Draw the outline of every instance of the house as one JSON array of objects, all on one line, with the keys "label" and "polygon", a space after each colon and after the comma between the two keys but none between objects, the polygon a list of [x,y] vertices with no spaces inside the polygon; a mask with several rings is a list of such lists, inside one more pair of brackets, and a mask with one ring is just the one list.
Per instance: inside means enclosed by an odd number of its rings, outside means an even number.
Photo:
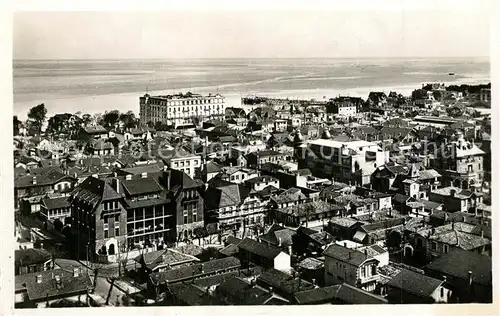
[{"label": "house", "polygon": [[367,99],[367,103],[368,107],[381,107],[387,104],[387,95],[383,92],[370,92],[368,97]]},{"label": "house", "polygon": [[32,249],[27,249],[15,250],[15,276],[20,275],[33,273],[38,272],[42,272],[53,268],[52,254],[47,251],[48,250],[31,248]]},{"label": "house", "polygon": [[376,222],[365,224],[359,227],[353,237],[354,241],[369,245],[376,243],[380,241],[386,240],[387,236],[392,230],[396,230],[405,225],[406,219],[405,217],[401,217],[397,218],[389,219],[384,219]]},{"label": "house", "polygon": [[224,305],[284,305],[289,302],[272,291],[256,286],[255,282],[249,282],[239,277],[232,277],[219,284],[214,292],[214,296]]},{"label": "house", "polygon": [[292,237],[293,245],[293,249],[294,253],[300,256],[305,255],[309,258],[316,257],[320,256],[327,246],[336,239],[329,233],[325,231],[320,231],[301,226],[297,229],[295,233]]},{"label": "house", "polygon": [[440,256],[435,259],[424,267],[425,273],[430,276],[437,278],[441,278],[446,277],[446,286],[451,289],[452,295],[448,302],[467,303],[492,303],[492,261],[491,257],[468,251],[455,250]]},{"label": "house", "polygon": [[465,140],[463,134],[459,133],[456,139],[443,145],[438,148],[434,148],[433,158],[429,161],[431,166],[443,175],[443,182],[447,185],[452,185],[457,188],[468,189],[475,191],[479,191],[483,184],[484,178],[484,160],[485,152],[472,142]]},{"label": "house", "polygon": [[259,168],[262,165],[268,162],[277,162],[281,160],[289,160],[290,157],[287,155],[276,151],[270,150],[262,150],[264,151],[259,151],[250,153],[246,155],[247,165],[249,167],[255,168]]},{"label": "house", "polygon": [[347,239],[352,240],[356,232],[361,225],[364,223],[353,218],[347,217],[333,217],[328,223],[327,229],[332,235],[338,239]]},{"label": "house", "polygon": [[239,166],[230,167],[232,166],[228,167],[224,167],[223,170],[223,175],[221,175],[221,178],[230,182],[239,184],[251,179],[258,177],[259,175],[258,171],[251,169]]},{"label": "house", "polygon": [[87,150],[90,155],[99,156],[105,156],[114,155],[115,153],[115,147],[112,142],[110,142],[106,139],[93,139],[88,143],[87,148]]},{"label": "house", "polygon": [[432,277],[406,269],[402,269],[399,273],[394,276],[387,284],[387,295],[389,303],[394,304],[419,304],[442,303],[447,303],[450,299],[452,294],[451,290],[445,287],[445,280],[441,279],[436,279]]},{"label": "house", "polygon": [[182,171],[189,175],[192,179],[197,175],[197,170],[201,168],[201,156],[192,154],[184,150],[180,149],[179,150],[167,151],[162,151],[161,156],[159,156],[163,158],[165,164],[171,169]]},{"label": "house", "polygon": [[440,188],[429,193],[429,200],[438,203],[443,204],[443,210],[450,212],[455,212],[476,213],[477,208],[483,201],[483,193],[479,192],[475,192],[471,190],[451,186],[447,187]]},{"label": "house", "polygon": [[210,161],[203,166],[203,167],[201,171],[201,177],[204,182],[208,182],[210,180],[218,174],[222,172],[222,170],[220,166],[214,162]]},{"label": "house", "polygon": [[175,306],[203,306],[216,305],[219,303],[214,299],[205,291],[201,289],[195,285],[190,283],[175,283],[177,284],[168,285],[168,291],[166,291],[166,295],[162,301],[162,305]]},{"label": "house", "polygon": [[387,300],[382,297],[363,290],[345,283],[313,289],[294,293],[295,302],[299,305],[308,305],[331,304],[337,305],[344,304],[348,305],[355,304],[388,304]]},{"label": "house", "polygon": [[329,179],[334,178],[338,181],[348,183],[353,181],[359,185],[370,184],[370,177],[376,168],[385,164],[389,161],[389,151],[384,150],[378,145],[374,143],[360,140],[356,141],[341,141],[326,139],[317,139],[305,142],[305,153],[299,157],[299,166],[307,166],[313,175],[323,178]]},{"label": "house", "polygon": [[336,244],[331,244],[323,253],[325,260],[325,285],[332,285],[344,282],[370,292],[375,290],[379,277],[377,270],[379,263],[379,261],[373,257],[369,256],[367,251],[361,251],[340,246]]},{"label": "house", "polygon": [[94,125],[96,126],[87,126],[80,129],[78,138],[84,141],[88,141],[92,139],[107,139],[108,137],[108,132],[104,127],[99,125]]},{"label": "house", "polygon": [[278,295],[291,302],[293,302],[295,293],[307,290],[312,290],[315,286],[311,283],[302,279],[295,274],[291,275],[276,269],[268,269],[259,275],[256,281],[257,285],[274,293]]},{"label": "house", "polygon": [[261,266],[265,268],[271,268],[285,272],[289,272],[291,268],[290,253],[283,252],[280,248],[247,238],[245,238],[237,245],[239,249],[239,254],[243,267],[248,266],[251,264]]},{"label": "house", "polygon": [[293,238],[295,234],[295,231],[291,229],[283,227],[277,224],[273,224],[268,230],[265,234],[260,235],[257,237],[258,241],[273,246],[284,249],[288,249],[293,243]]},{"label": "house", "polygon": [[166,291],[169,285],[198,279],[239,270],[241,266],[240,261],[234,257],[226,257],[228,258],[217,259],[201,263],[194,264],[178,268],[150,274],[147,283],[147,290],[150,295],[154,297],[157,297]]},{"label": "house", "polygon": [[185,254],[169,248],[140,254],[140,255],[134,258],[134,261],[140,265],[140,270],[144,275],[148,275],[152,273],[165,271],[169,269],[174,269],[189,264],[197,263],[201,260],[193,256]]},{"label": "house", "polygon": [[253,177],[247,180],[245,180],[245,184],[252,190],[256,191],[260,191],[267,187],[268,186],[272,186],[278,189],[280,188],[280,184],[278,179],[275,178],[270,176],[264,175],[265,176],[261,176]]},{"label": "house", "polygon": [[270,215],[272,216],[273,220],[291,227],[297,227],[303,224],[307,224],[313,221],[327,221],[330,219],[343,213],[344,208],[340,206],[331,204],[320,200],[284,207],[274,209]]},{"label": "house", "polygon": [[413,242],[415,249],[415,255],[423,257],[428,260],[432,260],[455,249],[470,251],[482,254],[491,254],[491,239],[487,238],[484,233],[485,229],[481,227],[477,230],[475,225],[462,222],[452,222],[452,223],[437,227],[423,227],[416,232]]},{"label": "house", "polygon": [[72,298],[79,301],[84,299],[88,305],[88,294],[93,288],[90,276],[81,269],[75,268],[71,272],[63,269],[59,269],[47,271],[31,273],[17,276],[15,281],[16,305],[31,303],[36,305],[45,303],[48,307],[61,299],[67,299]]},{"label": "house", "polygon": [[71,191],[77,180],[69,175],[56,170],[51,170],[45,173],[36,175],[32,174],[21,176],[14,180],[14,194],[15,208],[19,207],[22,198],[36,199],[36,202],[29,202],[24,211],[28,213],[34,213],[41,210],[41,197],[51,193],[57,193],[63,195]]},{"label": "house", "polygon": [[71,204],[68,196],[61,196],[63,197],[47,198],[42,199],[40,214],[48,220],[52,222],[58,220],[62,223],[68,223],[71,219]]},{"label": "house", "polygon": [[290,188],[276,195],[272,196],[270,202],[273,207],[278,209],[281,208],[285,208],[304,203],[307,201],[307,197],[301,192],[303,191],[298,188]]}]

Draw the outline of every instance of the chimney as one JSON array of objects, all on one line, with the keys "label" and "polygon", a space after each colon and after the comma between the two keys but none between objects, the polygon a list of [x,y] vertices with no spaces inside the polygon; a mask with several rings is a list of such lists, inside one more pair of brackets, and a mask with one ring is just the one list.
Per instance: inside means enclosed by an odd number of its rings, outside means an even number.
[{"label": "chimney", "polygon": [[465,223],[466,222],[466,218],[464,215],[462,218],[462,222]]},{"label": "chimney", "polygon": [[165,173],[166,186],[167,190],[170,190],[171,176],[171,170],[167,170]]},{"label": "chimney", "polygon": [[344,242],[343,245],[346,249],[347,247],[347,242]]},{"label": "chimney", "polygon": [[455,223],[453,220],[452,224],[452,228],[454,231],[455,227]]},{"label": "chimney", "polygon": [[282,241],[281,237],[278,237],[278,246],[281,247],[282,245]]},{"label": "chimney", "polygon": [[368,257],[368,253],[366,247],[364,250],[364,254],[366,258]]},{"label": "chimney", "polygon": [[449,213],[445,212],[444,217],[444,222],[446,223],[448,220],[448,214]]},{"label": "chimney", "polygon": [[204,265],[202,262],[201,267],[201,274],[204,274]]},{"label": "chimney", "polygon": [[352,254],[350,250],[348,253],[348,257],[350,261],[352,258]]},{"label": "chimney", "polygon": [[141,178],[147,178],[147,173],[141,173]]},{"label": "chimney", "polygon": [[472,272],[473,271],[468,271],[469,286],[471,286],[473,281]]},{"label": "chimney", "polygon": [[451,189],[450,192],[450,196],[453,197],[455,196],[456,190],[455,189]]},{"label": "chimney", "polygon": [[79,277],[79,268],[73,268],[73,277]]},{"label": "chimney", "polygon": [[270,294],[274,294],[273,288],[271,285],[269,288],[269,292]]},{"label": "chimney", "polygon": [[128,174],[128,176],[127,174],[125,179],[128,180],[132,180],[132,175]]},{"label": "chimney", "polygon": [[115,191],[119,194],[120,194],[120,183],[118,178],[113,178],[112,183],[113,181],[113,187]]},{"label": "chimney", "polygon": [[485,230],[481,229],[480,234],[481,238],[484,238],[484,231]]},{"label": "chimney", "polygon": [[42,275],[37,275],[36,277],[36,281],[38,284],[42,283]]},{"label": "chimney", "polygon": [[36,176],[33,176],[32,180],[32,184],[37,184],[37,181]]},{"label": "chimney", "polygon": [[289,255],[292,256],[292,245],[290,245],[289,247],[288,245]]}]

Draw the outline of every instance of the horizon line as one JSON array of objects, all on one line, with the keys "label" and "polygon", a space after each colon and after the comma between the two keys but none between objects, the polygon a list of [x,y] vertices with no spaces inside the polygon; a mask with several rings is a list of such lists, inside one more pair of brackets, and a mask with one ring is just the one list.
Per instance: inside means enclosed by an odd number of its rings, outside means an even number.
[{"label": "horizon line", "polygon": [[256,60],[275,59],[342,59],[346,60],[365,59],[438,59],[466,59],[470,58],[481,59],[491,59],[491,56],[484,55],[482,56],[390,56],[384,57],[380,56],[366,57],[167,57],[163,58],[159,57],[143,58],[136,57],[118,58],[13,58],[12,61],[89,61],[106,61],[129,60],[133,61],[142,60],[204,60],[221,60],[252,59]]}]

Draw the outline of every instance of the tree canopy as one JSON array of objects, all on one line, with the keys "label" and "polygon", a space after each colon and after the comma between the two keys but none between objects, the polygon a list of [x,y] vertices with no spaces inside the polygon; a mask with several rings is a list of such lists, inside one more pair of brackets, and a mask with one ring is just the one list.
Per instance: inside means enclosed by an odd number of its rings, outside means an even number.
[{"label": "tree canopy", "polygon": [[33,107],[29,110],[28,117],[31,121],[32,127],[38,131],[38,133],[41,133],[42,125],[46,118],[47,110],[44,104],[43,103]]}]

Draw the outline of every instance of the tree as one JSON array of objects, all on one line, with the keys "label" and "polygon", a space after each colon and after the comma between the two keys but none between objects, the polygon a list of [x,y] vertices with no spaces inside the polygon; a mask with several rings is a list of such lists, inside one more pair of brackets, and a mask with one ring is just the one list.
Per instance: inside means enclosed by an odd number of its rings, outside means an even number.
[{"label": "tree", "polygon": [[193,233],[198,239],[198,244],[201,245],[201,238],[207,237],[208,233],[206,228],[202,226],[198,226],[193,229]]},{"label": "tree", "polygon": [[441,100],[442,96],[441,92],[439,91],[433,91],[433,95],[434,99],[438,101]]},{"label": "tree", "polygon": [[421,89],[417,89],[412,92],[412,100],[427,99],[428,97],[427,90]]},{"label": "tree", "polygon": [[136,128],[137,126],[137,120],[133,111],[129,111],[125,113],[121,113],[119,116],[119,121],[122,122],[125,128]]},{"label": "tree", "polygon": [[28,118],[32,121],[31,123],[33,127],[38,133],[39,134],[41,133],[42,125],[46,118],[47,110],[44,104],[42,103],[30,109],[28,114]]},{"label": "tree", "polygon": [[82,122],[84,126],[87,126],[92,120],[92,116],[89,114],[83,114],[82,117]]},{"label": "tree", "polygon": [[108,112],[104,112],[106,113],[101,117],[101,125],[103,125],[105,127],[112,127],[117,123],[118,123],[120,116],[120,114],[118,110],[113,110]]},{"label": "tree", "polygon": [[21,122],[18,118],[17,116],[13,116],[13,135],[15,136],[19,135],[20,128],[22,123]]}]

